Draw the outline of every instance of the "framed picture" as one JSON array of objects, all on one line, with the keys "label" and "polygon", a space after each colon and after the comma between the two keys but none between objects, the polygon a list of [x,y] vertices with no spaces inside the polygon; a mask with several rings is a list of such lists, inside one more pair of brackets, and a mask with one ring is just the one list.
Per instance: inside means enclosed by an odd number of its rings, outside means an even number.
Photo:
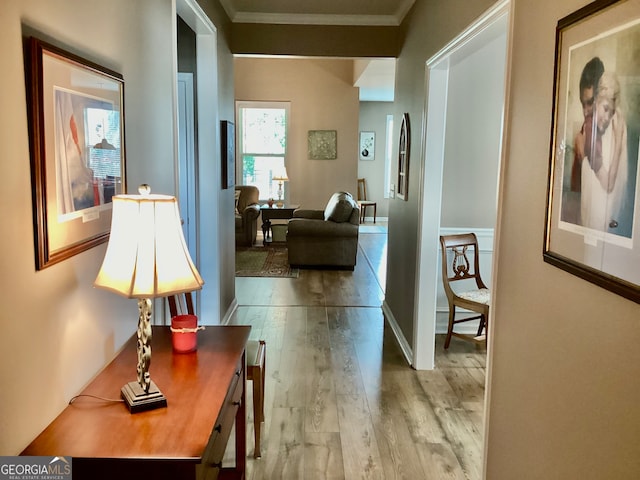
[{"label": "framed picture", "polygon": [[408,113],[404,113],[402,119],[399,138],[398,169],[397,184],[397,197],[406,201],[408,200],[408,181],[409,171],[410,145],[411,141],[409,115]]},{"label": "framed picture", "polygon": [[310,130],[308,133],[308,155],[309,159],[318,160],[332,160],[337,158],[337,134],[336,130]]},{"label": "framed picture", "polygon": [[124,82],[121,75],[88,60],[32,37],[29,41],[28,77],[31,151],[36,261],[36,268],[40,270],[107,241],[110,232],[113,195],[124,193],[125,184],[124,101]]},{"label": "framed picture", "polygon": [[360,132],[359,147],[359,159],[362,160],[371,160],[371,161],[375,159],[375,132]]},{"label": "framed picture", "polygon": [[234,187],[235,183],[235,132],[234,123],[224,120],[221,123],[221,155],[222,173],[221,177],[222,181],[222,189],[226,189]]},{"label": "framed picture", "polygon": [[640,304],[640,211],[638,185],[640,126],[640,0],[615,1],[601,0],[590,4],[559,21],[556,30],[556,56],[547,207],[543,256],[545,261]]}]

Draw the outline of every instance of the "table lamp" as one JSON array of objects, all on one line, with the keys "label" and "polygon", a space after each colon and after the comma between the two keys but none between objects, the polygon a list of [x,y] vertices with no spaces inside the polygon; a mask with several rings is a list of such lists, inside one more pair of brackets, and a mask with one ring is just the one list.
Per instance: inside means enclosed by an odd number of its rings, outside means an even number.
[{"label": "table lamp", "polygon": [[284,204],[282,200],[283,192],[283,181],[289,181],[285,166],[276,175],[272,177],[274,181],[278,181],[278,201],[276,205],[281,208]]},{"label": "table lamp", "polygon": [[128,383],[122,387],[121,394],[131,413],[139,412],[167,406],[167,400],[150,377],[151,347],[152,330],[150,320],[152,316],[152,299],[200,289],[204,283],[191,258],[183,235],[177,201],[173,196],[151,194],[149,185],[140,185],[139,195],[118,195],[113,197],[113,211],[110,237],[104,259],[94,285],[130,298],[138,299],[139,315],[137,333],[137,381]]}]

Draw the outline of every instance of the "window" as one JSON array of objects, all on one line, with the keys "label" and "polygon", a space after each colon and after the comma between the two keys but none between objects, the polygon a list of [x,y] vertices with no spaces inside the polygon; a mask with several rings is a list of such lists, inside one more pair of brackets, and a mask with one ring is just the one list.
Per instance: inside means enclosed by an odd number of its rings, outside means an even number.
[{"label": "window", "polygon": [[393,136],[393,115],[390,114],[386,116],[386,136],[385,154],[384,187],[384,198],[390,198],[391,184],[391,165],[393,145],[392,146]]},{"label": "window", "polygon": [[259,188],[260,199],[276,198],[278,194],[278,183],[272,179],[284,173],[287,145],[287,131],[289,112],[289,103],[283,102],[236,102],[238,132],[238,148],[240,175],[240,183],[246,185],[253,185]]}]

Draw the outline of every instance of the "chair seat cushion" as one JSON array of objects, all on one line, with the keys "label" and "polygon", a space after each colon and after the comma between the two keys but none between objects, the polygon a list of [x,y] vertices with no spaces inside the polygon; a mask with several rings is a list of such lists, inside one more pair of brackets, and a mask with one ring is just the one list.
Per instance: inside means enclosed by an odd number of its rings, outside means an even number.
[{"label": "chair seat cushion", "polygon": [[478,303],[486,305],[490,304],[490,289],[476,289],[460,293],[456,295],[466,300],[469,300]]}]

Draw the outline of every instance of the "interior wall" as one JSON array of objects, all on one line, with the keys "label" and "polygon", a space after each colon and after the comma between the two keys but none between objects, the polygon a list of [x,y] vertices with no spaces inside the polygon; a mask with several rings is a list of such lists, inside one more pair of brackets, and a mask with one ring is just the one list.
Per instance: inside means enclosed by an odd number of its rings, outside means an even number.
[{"label": "interior wall", "polygon": [[[252,101],[290,101],[290,113],[286,165],[289,181],[285,185],[285,200],[308,209],[324,209],[329,198],[335,191],[347,191],[356,194],[358,166],[358,122],[359,108],[358,89],[352,86],[353,66],[351,60],[320,59],[285,59],[240,57],[235,59],[235,100]],[[307,149],[307,136],[309,130],[337,130],[337,160],[309,160]]]},{"label": "interior wall", "polygon": [[444,152],[441,218],[441,227],[478,228],[494,228],[497,214],[497,194],[504,97],[504,79],[506,40],[506,16],[482,34],[482,40],[471,40],[471,46],[464,47],[450,56],[446,121],[447,125]]},{"label": "interior wall", "polygon": [[[374,160],[358,160],[358,178],[365,178],[368,200],[376,201],[376,217],[388,217],[388,205],[389,201],[385,196],[385,164],[387,115],[393,113],[393,102],[360,102],[359,121],[359,131],[375,132],[375,141]],[[373,215],[373,208],[368,208],[366,214],[368,218]]]},{"label": "interior wall", "polygon": [[430,175],[424,168],[423,114],[426,101],[425,74],[426,61],[433,56],[492,5],[493,1],[487,0],[470,2],[466,0],[451,0],[444,2],[433,0],[417,0],[402,26],[404,41],[397,63],[396,97],[394,119],[395,130],[392,175],[396,176],[399,128],[403,112],[409,113],[411,125],[411,144],[409,170],[409,186],[407,201],[397,198],[389,200],[388,253],[385,305],[391,313],[408,344],[414,344],[414,311],[416,299],[416,282],[418,230],[420,200],[421,175]]},{"label": "interior wall", "polygon": [[[135,191],[138,184],[148,182],[156,193],[175,194],[173,100],[174,76],[172,35],[167,35],[175,26],[171,0],[115,0],[105,3],[68,0],[57,2],[46,0],[5,0],[0,7],[0,56],[3,60],[3,74],[0,78],[0,101],[3,107],[0,117],[0,140],[3,146],[3,174],[6,184],[0,193],[0,209],[3,220],[10,226],[0,238],[0,269],[5,277],[0,297],[3,307],[0,349],[0,455],[17,455],[66,405],[68,401],[109,361],[137,328],[136,302],[93,287],[93,282],[104,257],[106,243],[41,271],[35,271],[32,213],[30,156],[23,48],[23,36],[35,34],[48,41],[122,74],[125,81],[125,129],[127,184],[129,191]],[[149,55],[150,47],[167,55]],[[135,360],[132,364],[132,380],[135,376]]]},{"label": "interior wall", "polygon": [[[12,279],[4,282],[0,298],[5,307],[2,319],[3,334],[0,338],[0,383],[2,387],[0,407],[0,452],[5,455],[16,454],[62,410],[68,401],[114,354],[135,331],[137,320],[136,302],[92,287],[107,245],[99,246],[39,272],[35,272],[31,202],[30,160],[22,36],[36,33],[51,42],[121,73],[125,81],[125,126],[127,185],[130,191],[143,182],[150,184],[155,192],[174,194],[173,176],[159,172],[173,170],[172,86],[169,82],[162,83],[154,80],[171,72],[171,56],[148,56],[132,45],[151,43],[164,50],[171,51],[171,38],[165,34],[172,29],[170,1],[147,0],[134,4],[124,0],[102,5],[76,0],[52,3],[46,0],[10,0],[2,3],[0,50],[5,72],[0,78],[0,91],[4,92],[0,138],[5,149],[3,168],[7,186],[0,194],[2,218],[13,226],[0,241],[0,262],[5,276],[11,271]],[[139,27],[148,24],[143,33]]]},{"label": "interior wall", "polygon": [[[208,197],[217,198],[219,225],[212,226],[219,238],[220,252],[218,252],[218,260],[220,268],[218,285],[220,310],[218,318],[209,320],[203,319],[204,323],[225,323],[236,305],[235,292],[235,256],[229,253],[235,251],[235,232],[233,228],[220,228],[220,225],[232,225],[234,220],[235,199],[233,187],[222,191],[218,182],[208,181],[206,177],[199,182],[206,186],[199,191],[202,197],[203,189],[217,192],[216,196],[207,194]],[[234,121],[235,110],[234,97],[234,60],[230,50],[229,42],[231,25],[229,20],[218,0],[198,0],[201,7],[214,24],[217,30],[216,38],[217,54],[217,78],[218,100],[217,104],[219,120]],[[207,211],[210,206],[206,202],[200,206],[200,218],[206,220],[208,216]],[[213,162],[217,171],[221,172],[220,157],[207,160]],[[211,247],[205,244],[200,244],[201,253]],[[209,135],[208,131],[200,132],[200,135]]]},{"label": "interior wall", "polygon": [[486,478],[493,480],[530,479],[636,479],[640,470],[640,401],[640,348],[640,306],[542,261],[553,95],[555,31],[558,20],[586,5],[585,0],[541,1],[512,0],[513,32],[509,105],[506,117],[507,136],[499,215],[497,281],[493,305],[494,315],[489,376]]}]

